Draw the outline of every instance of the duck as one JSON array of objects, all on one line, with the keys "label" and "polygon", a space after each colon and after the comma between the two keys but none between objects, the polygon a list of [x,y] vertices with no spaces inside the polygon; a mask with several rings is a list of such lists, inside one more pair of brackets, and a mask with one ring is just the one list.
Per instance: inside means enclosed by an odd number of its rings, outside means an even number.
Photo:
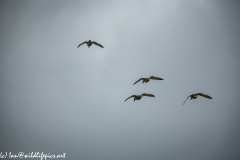
[{"label": "duck", "polygon": [[90,41],[86,41],[80,44],[79,44],[77,48],[86,43],[88,47],[88,48],[93,44],[94,44],[102,48],[104,48],[102,45],[94,41],[88,40]]},{"label": "duck", "polygon": [[182,105],[184,105],[184,104],[189,97],[190,97],[190,100],[195,99],[199,96],[200,96],[210,99],[214,99],[208,95],[201,93],[195,93],[197,94],[193,94],[187,97],[187,98]]},{"label": "duck", "polygon": [[164,79],[157,77],[152,76],[148,78],[141,78],[134,83],[133,85],[134,85],[140,81],[142,80],[142,83],[147,83],[151,80],[149,79],[156,80],[164,80]]},{"label": "duck", "polygon": [[134,97],[134,102],[136,100],[140,100],[143,96],[154,97],[156,97],[152,94],[142,93],[144,94],[138,95],[133,95],[127,98],[124,102],[133,97]]}]

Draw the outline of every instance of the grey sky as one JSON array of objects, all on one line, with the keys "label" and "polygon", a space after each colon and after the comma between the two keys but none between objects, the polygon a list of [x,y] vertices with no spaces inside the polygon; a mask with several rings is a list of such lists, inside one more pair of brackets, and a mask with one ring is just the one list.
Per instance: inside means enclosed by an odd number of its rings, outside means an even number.
[{"label": "grey sky", "polygon": [[[69,160],[79,159],[116,160],[176,159],[187,160],[239,159],[240,132],[239,121],[240,107],[239,86],[240,34],[240,3],[236,1],[199,0],[125,1],[15,1],[0,1],[0,73],[1,139],[0,152],[42,152],[56,154],[66,153]],[[150,81],[149,83],[132,85],[140,77],[160,76],[165,81]],[[200,97],[182,104],[188,95],[200,92],[205,93],[211,96],[213,100]],[[155,94],[155,98],[144,97],[139,101],[130,100],[123,102],[130,95],[148,93]],[[86,45],[76,48],[80,43],[89,39],[99,42],[104,48],[93,45],[90,49]]]}]

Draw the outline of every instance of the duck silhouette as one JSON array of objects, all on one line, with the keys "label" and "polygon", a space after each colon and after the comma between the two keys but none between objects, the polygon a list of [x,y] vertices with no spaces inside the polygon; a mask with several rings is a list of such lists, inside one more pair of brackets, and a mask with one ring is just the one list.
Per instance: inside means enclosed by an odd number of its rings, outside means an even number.
[{"label": "duck silhouette", "polygon": [[140,81],[142,80],[142,83],[147,83],[151,80],[149,79],[154,80],[164,80],[161,78],[152,76],[148,78],[141,78],[134,83],[133,85],[134,85]]},{"label": "duck silhouette", "polygon": [[206,98],[211,99],[213,98],[205,94],[201,93],[195,93],[197,94],[193,94],[187,97],[187,98],[182,105],[184,104],[189,97],[191,97],[190,100],[195,99],[199,96],[205,97]]},{"label": "duck silhouette", "polygon": [[90,41],[86,41],[80,44],[79,44],[77,48],[86,43],[88,47],[88,48],[93,44],[94,44],[102,48],[104,48],[102,45],[94,41],[88,40]]},{"label": "duck silhouette", "polygon": [[124,102],[133,97],[134,97],[134,102],[136,100],[140,100],[143,96],[154,97],[156,97],[152,94],[142,93],[144,94],[138,95],[133,95],[127,98]]}]

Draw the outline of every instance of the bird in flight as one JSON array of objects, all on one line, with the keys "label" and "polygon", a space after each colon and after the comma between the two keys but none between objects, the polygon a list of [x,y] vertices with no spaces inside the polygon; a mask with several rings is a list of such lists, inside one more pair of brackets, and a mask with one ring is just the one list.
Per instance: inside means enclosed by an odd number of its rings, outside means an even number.
[{"label": "bird in flight", "polygon": [[197,94],[193,94],[187,97],[187,98],[182,105],[184,104],[189,97],[191,97],[190,100],[195,99],[199,96],[205,97],[206,98],[211,99],[213,98],[205,94],[201,93],[195,93]]},{"label": "bird in flight", "polygon": [[134,97],[134,102],[136,100],[140,100],[143,96],[154,97],[156,97],[152,94],[143,93],[142,95],[133,95],[127,98],[124,102],[133,97]]},{"label": "bird in flight", "polygon": [[77,48],[86,43],[88,45],[88,49],[92,44],[94,44],[102,48],[104,48],[102,45],[94,41],[88,40],[90,41],[86,41],[80,44],[79,44]]},{"label": "bird in flight", "polygon": [[142,83],[146,83],[150,81],[150,79],[155,80],[164,80],[161,78],[152,76],[148,78],[141,78],[134,83],[133,85],[134,85],[140,81],[142,80]]}]

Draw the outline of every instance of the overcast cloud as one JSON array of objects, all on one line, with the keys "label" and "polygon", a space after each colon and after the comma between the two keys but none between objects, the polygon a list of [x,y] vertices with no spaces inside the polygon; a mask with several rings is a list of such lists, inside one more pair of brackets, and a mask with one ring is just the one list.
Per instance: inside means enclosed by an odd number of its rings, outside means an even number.
[{"label": "overcast cloud", "polygon": [[[55,154],[66,153],[66,160],[154,160],[158,159],[171,160],[213,160],[240,159],[240,124],[240,84],[240,60],[240,3],[236,1],[181,0],[141,1],[79,1],[75,0],[27,1],[1,0],[0,5],[0,89],[0,124],[1,128],[0,141],[0,152],[41,152]],[[210,100],[200,97],[182,104],[188,95],[200,92],[210,95],[214,99]],[[150,81],[149,83],[132,85],[139,78],[152,76],[162,77],[163,81]],[[130,100],[123,102],[130,95],[148,93],[154,94],[156,98],[144,97],[139,101]],[[104,48],[94,45],[88,48],[86,44],[76,48],[81,43],[89,39],[99,42]]]}]

